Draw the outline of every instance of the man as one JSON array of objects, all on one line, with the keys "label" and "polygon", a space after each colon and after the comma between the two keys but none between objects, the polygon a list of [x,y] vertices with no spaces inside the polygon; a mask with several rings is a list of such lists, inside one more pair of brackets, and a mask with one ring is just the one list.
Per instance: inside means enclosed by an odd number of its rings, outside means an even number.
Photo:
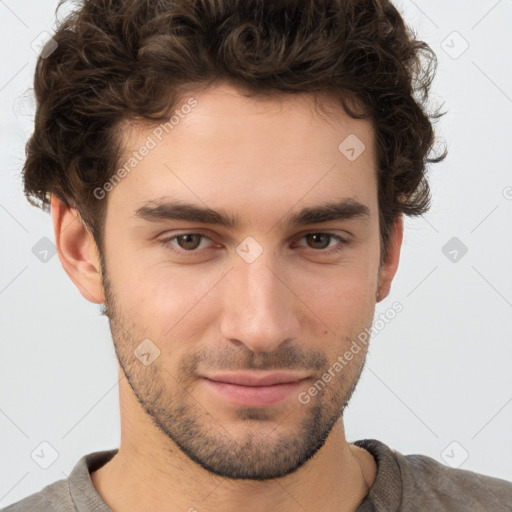
[{"label": "man", "polygon": [[57,250],[64,269],[86,299],[105,306],[119,364],[121,420],[121,447],[83,456],[69,476],[11,506],[6,511],[271,511],[512,511],[512,483],[443,465],[424,455],[404,455],[373,439],[346,442],[342,416],[364,367],[368,344],[361,335],[372,323],[376,302],[386,298],[398,266],[403,230],[403,214],[418,215],[428,210],[429,194],[424,167],[445,157],[427,158],[435,137],[429,117],[413,94],[413,85],[427,96],[432,75],[417,75],[420,53],[435,60],[427,45],[413,39],[395,8],[385,0],[282,1],[188,0],[159,2],[90,0],[65,20],[54,35],[55,51],[38,61],[35,83],[38,110],[34,134],[28,142],[24,178],[26,195],[51,206]]}]

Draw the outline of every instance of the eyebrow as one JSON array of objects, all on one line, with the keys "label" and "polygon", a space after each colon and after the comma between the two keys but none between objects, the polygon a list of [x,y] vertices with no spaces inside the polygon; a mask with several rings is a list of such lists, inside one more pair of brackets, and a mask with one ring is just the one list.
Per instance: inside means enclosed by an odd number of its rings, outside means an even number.
[{"label": "eyebrow", "polygon": [[[244,224],[239,216],[229,214],[223,210],[218,211],[205,207],[179,201],[174,201],[163,198],[159,200],[150,200],[136,210],[133,217],[151,222],[156,222],[168,220],[177,220],[219,225],[232,229],[238,229]],[[368,222],[371,217],[370,209],[365,205],[352,198],[346,198],[339,201],[323,203],[317,206],[307,207],[285,220],[288,226],[298,226],[328,222],[329,221],[358,219]]]}]

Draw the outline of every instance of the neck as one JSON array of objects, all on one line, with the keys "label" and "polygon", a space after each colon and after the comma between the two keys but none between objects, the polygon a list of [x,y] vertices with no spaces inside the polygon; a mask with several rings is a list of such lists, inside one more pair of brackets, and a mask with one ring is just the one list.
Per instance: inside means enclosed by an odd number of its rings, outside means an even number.
[{"label": "neck", "polygon": [[118,453],[104,466],[91,474],[92,482],[105,502],[116,512],[127,512],[133,510],[151,510],[155,512],[169,512],[203,510],[214,512],[234,512],[242,509],[248,512],[265,511],[293,512],[299,509],[327,512],[353,512],[365,497],[376,478],[376,464],[370,453],[346,442],[342,418],[336,423],[323,447],[305,464],[293,473],[280,478],[264,481],[227,479],[209,472],[187,457],[171,440],[155,427],[131,393],[125,378],[120,379],[121,419],[121,443]]}]

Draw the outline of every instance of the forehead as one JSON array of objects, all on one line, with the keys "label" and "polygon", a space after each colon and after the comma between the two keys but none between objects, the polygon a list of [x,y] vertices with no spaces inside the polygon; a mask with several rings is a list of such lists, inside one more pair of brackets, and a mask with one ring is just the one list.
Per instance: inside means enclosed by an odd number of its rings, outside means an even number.
[{"label": "forehead", "polygon": [[369,204],[376,192],[376,159],[373,128],[369,120],[354,120],[346,114],[338,100],[331,95],[293,94],[280,94],[267,97],[250,96],[225,83],[201,91],[183,95],[173,109],[173,118],[160,124],[133,123],[124,127],[122,133],[125,152],[119,166],[126,168],[125,176],[110,194],[112,202],[122,197],[124,205],[130,205],[131,213],[149,200],[166,196],[214,208],[234,204],[252,205],[263,209],[270,205],[274,210],[280,202],[284,208],[302,200],[301,206],[307,206],[307,201],[314,202],[351,196]]},{"label": "forehead", "polygon": [[[231,150],[248,150],[251,144],[266,151],[258,156],[291,150],[289,156],[311,153],[317,158],[316,148],[322,143],[336,149],[347,135],[357,136],[366,147],[369,158],[374,156],[374,135],[371,121],[353,119],[344,111],[339,98],[332,93],[284,93],[279,91],[262,95],[239,89],[223,81],[199,91],[192,90],[179,96],[167,118],[160,123],[138,122],[132,118],[119,129],[127,155],[138,148],[148,134],[154,138],[157,144],[171,140],[182,145],[192,133],[195,137],[195,149],[201,154],[201,143],[222,139],[224,143],[214,148],[219,152]],[[345,98],[353,108],[358,108],[349,97]],[[233,143],[245,143],[242,147]],[[308,142],[302,147],[299,142]]]}]

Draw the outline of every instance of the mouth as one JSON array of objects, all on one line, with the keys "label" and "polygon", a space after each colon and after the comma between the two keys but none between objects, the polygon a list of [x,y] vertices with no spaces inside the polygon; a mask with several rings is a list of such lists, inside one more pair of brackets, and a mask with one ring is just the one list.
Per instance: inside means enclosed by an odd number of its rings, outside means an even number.
[{"label": "mouth", "polygon": [[309,379],[309,375],[287,372],[273,372],[275,373],[251,371],[226,374],[218,374],[202,378],[208,389],[218,397],[236,405],[250,407],[267,407],[278,404],[296,394],[299,389]]}]

